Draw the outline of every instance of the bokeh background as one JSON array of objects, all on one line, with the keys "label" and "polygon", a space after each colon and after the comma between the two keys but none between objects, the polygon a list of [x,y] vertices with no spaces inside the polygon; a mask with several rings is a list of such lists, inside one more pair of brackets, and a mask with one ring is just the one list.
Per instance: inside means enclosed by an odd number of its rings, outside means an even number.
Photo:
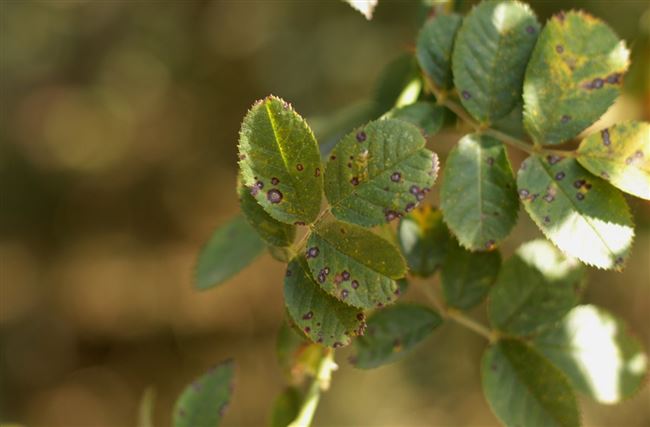
[{"label": "bokeh background", "polygon": [[[222,287],[203,293],[192,290],[191,277],[197,252],[215,227],[236,213],[236,145],[240,121],[253,101],[271,93],[284,97],[315,124],[317,135],[333,120],[376,97],[375,83],[387,63],[412,48],[423,15],[420,1],[381,1],[371,22],[340,1],[258,0],[254,1],[0,0],[0,420],[35,426],[135,426],[139,398],[149,384],[157,390],[156,425],[169,425],[172,403],[184,384],[214,363],[232,355],[238,362],[237,390],[223,425],[265,426],[274,397],[283,387],[283,375],[276,363],[274,339],[283,317],[282,285],[283,266],[266,255]],[[355,371],[346,361],[349,350],[340,351],[340,368],[315,417],[316,426],[497,426],[481,394],[478,368],[484,340],[455,325],[447,325],[402,362],[373,371]],[[633,47],[633,67],[627,79],[625,94],[596,128],[622,117],[650,120],[650,9],[645,1],[605,1],[534,1],[533,6],[542,20],[558,9],[582,8],[606,20]],[[586,301],[601,304],[624,319],[649,349],[650,341],[650,205],[630,198],[637,225],[635,248],[624,273],[591,271]],[[623,404],[609,407],[583,401],[584,422],[591,426],[650,426],[650,393],[647,388]],[[524,213],[503,251],[507,256],[521,241],[541,235]],[[461,132],[453,127],[433,138],[429,146],[444,156]],[[417,288],[405,298],[418,298]],[[522,155],[512,152],[515,165]],[[484,318],[482,308],[472,314]]]}]

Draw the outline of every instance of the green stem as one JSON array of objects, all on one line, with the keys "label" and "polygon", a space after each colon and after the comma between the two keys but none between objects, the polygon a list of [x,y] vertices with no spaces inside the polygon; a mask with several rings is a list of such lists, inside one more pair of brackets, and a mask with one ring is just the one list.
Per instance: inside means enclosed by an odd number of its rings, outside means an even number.
[{"label": "green stem", "polygon": [[311,423],[320,399],[321,393],[329,388],[332,372],[336,370],[338,366],[334,361],[334,352],[330,350],[326,354],[321,361],[318,369],[317,374],[309,388],[299,414],[296,418],[288,427],[309,427]]}]

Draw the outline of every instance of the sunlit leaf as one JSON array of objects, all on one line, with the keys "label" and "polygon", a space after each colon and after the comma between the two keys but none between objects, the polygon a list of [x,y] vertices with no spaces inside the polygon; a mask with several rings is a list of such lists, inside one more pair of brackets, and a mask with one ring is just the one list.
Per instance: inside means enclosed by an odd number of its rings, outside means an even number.
[{"label": "sunlit leaf", "polygon": [[485,297],[496,279],[501,263],[501,258],[498,251],[482,252],[471,252],[452,242],[447,258],[441,269],[441,283],[447,305],[463,310],[468,309],[481,302]]},{"label": "sunlit leaf", "polygon": [[537,42],[526,71],[523,94],[524,102],[524,119],[527,130],[536,141],[542,144],[558,144],[577,135],[597,120],[613,103],[619,93],[623,75],[627,69],[629,53],[624,44],[608,26],[601,21],[583,12],[572,11],[567,13],[561,12],[548,21]]},{"label": "sunlit leaf", "polygon": [[488,311],[491,324],[502,331],[521,336],[525,336],[537,333],[555,324],[579,302],[579,296],[584,278],[584,268],[576,259],[567,258],[548,241],[539,239],[522,245],[513,256],[504,263],[490,294]]},{"label": "sunlit leaf", "polygon": [[577,151],[577,159],[580,164],[592,173],[607,180],[620,189],[635,196],[650,200],[650,123],[643,122],[629,121],[591,135],[582,141]]},{"label": "sunlit leaf", "polygon": [[287,427],[298,415],[302,404],[303,398],[300,390],[295,387],[286,387],[280,395],[277,396],[273,405],[270,424],[271,427]]},{"label": "sunlit leaf", "polygon": [[385,116],[388,118],[398,119],[412,124],[423,130],[426,135],[429,136],[436,134],[443,126],[445,115],[445,109],[430,102],[420,101],[392,110]]},{"label": "sunlit leaf", "polygon": [[456,14],[443,14],[434,17],[426,22],[420,31],[417,39],[416,52],[416,56],[421,67],[435,85],[440,89],[450,89],[453,85],[451,62],[452,50],[456,34],[462,22],[462,17]]},{"label": "sunlit leaf", "polygon": [[394,245],[364,228],[336,221],[319,224],[313,231],[307,243],[305,256],[313,276],[324,291],[352,306],[363,308],[372,308],[393,302],[396,298],[397,285],[394,280],[404,276],[406,272],[405,261]]},{"label": "sunlit leaf", "polygon": [[483,1],[466,16],[456,38],[452,58],[454,82],[461,96],[461,102],[471,115],[481,122],[489,123],[507,115],[521,98],[522,84],[527,63],[536,41],[540,27],[534,14],[527,5],[513,1]]},{"label": "sunlit leaf", "polygon": [[482,383],[484,394],[492,410],[504,425],[511,427],[519,426],[534,427],[571,427],[580,425],[580,415],[575,396],[567,379],[558,369],[536,351],[521,342],[513,340],[504,340],[490,347],[483,356],[481,370]]},{"label": "sunlit leaf", "polygon": [[424,277],[431,276],[442,264],[445,259],[451,239],[448,231],[442,220],[442,213],[430,205],[424,205],[417,208],[402,219],[399,224],[398,235],[400,246],[408,264],[410,273]]},{"label": "sunlit leaf", "polygon": [[290,104],[276,97],[270,96],[257,102],[249,111],[243,121],[240,133],[239,150],[242,181],[260,205],[275,219],[288,224],[301,223],[311,223],[319,213],[322,194],[322,181],[319,149],[313,134],[306,122],[293,110]]},{"label": "sunlit leaf", "polygon": [[543,233],[565,253],[590,265],[607,269],[620,269],[624,264],[632,244],[634,233],[632,220],[625,200],[620,192],[600,178],[594,176],[581,167],[574,158],[562,158],[552,155],[545,157],[531,156],[523,162],[518,173],[517,182],[520,197],[526,210]]},{"label": "sunlit leaf", "polygon": [[187,386],[181,394],[176,402],[173,414],[173,427],[217,427],[224,415],[231,398],[235,371],[233,360],[228,360],[216,366]]},{"label": "sunlit leaf", "polygon": [[325,191],[332,208],[332,213],[339,219],[368,227],[391,221],[412,210],[424,197],[437,178],[438,160],[436,155],[424,147],[425,141],[418,128],[401,120],[386,119],[371,122],[365,126],[352,132],[342,139],[331,153],[325,176]]},{"label": "sunlit leaf", "polygon": [[200,252],[195,270],[195,287],[201,290],[208,289],[220,284],[251,263],[264,249],[265,245],[256,232],[243,216],[239,215],[217,229]]},{"label": "sunlit leaf", "polygon": [[449,228],[463,246],[471,250],[481,250],[492,249],[496,244],[507,236],[516,223],[519,204],[516,193],[514,176],[503,145],[495,139],[485,135],[471,134],[463,137],[449,155],[444,168],[444,177],[441,189],[441,205],[444,219]]},{"label": "sunlit leaf", "polygon": [[371,20],[375,9],[378,3],[378,0],[342,0],[347,3],[353,8],[363,14],[367,20]]},{"label": "sunlit leaf", "polygon": [[365,327],[365,320],[362,312],[355,308],[345,304],[324,292],[313,280],[304,259],[300,257],[299,259],[295,259],[288,265],[284,285],[284,293],[287,310],[294,323],[301,329],[310,340],[331,347],[340,347],[350,344],[351,337],[363,334]]},{"label": "sunlit leaf", "polygon": [[369,317],[367,329],[365,335],[355,340],[356,355],[352,359],[355,366],[364,369],[369,369],[397,361],[432,332],[437,327],[442,323],[442,318],[434,311],[427,307],[411,304],[399,304],[378,311]]},{"label": "sunlit leaf", "polygon": [[647,378],[648,370],[648,360],[639,341],[629,333],[627,327],[619,320],[604,310],[591,305],[583,305],[575,308],[563,319],[560,325],[536,338],[534,344],[541,352],[566,374],[574,387],[599,402],[609,404],[616,403],[635,394]]},{"label": "sunlit leaf", "polygon": [[238,190],[239,198],[241,210],[250,224],[267,243],[274,246],[283,247],[291,245],[295,237],[296,231],[296,226],[283,223],[276,220],[267,213],[257,202],[251,194],[249,189],[239,183]]}]

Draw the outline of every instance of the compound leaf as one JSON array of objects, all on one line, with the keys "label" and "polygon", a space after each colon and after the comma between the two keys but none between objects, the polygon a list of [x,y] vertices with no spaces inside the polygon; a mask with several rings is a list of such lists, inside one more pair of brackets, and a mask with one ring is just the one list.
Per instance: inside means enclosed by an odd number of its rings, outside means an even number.
[{"label": "compound leaf", "polygon": [[176,402],[173,414],[173,427],[214,427],[218,426],[227,408],[232,394],[234,374],[234,363],[231,359],[214,366],[210,371],[198,378],[183,391]]},{"label": "compound leaf", "polygon": [[449,228],[463,246],[471,250],[479,250],[492,249],[498,242],[506,237],[515,225],[519,206],[516,193],[514,176],[503,145],[498,140],[485,135],[471,134],[463,137],[450,153],[444,168],[444,177],[441,190],[441,206],[444,219]]},{"label": "compound leaf", "polygon": [[200,252],[195,270],[195,287],[200,290],[205,290],[220,284],[251,263],[264,249],[265,245],[256,232],[243,216],[239,215],[216,230]]},{"label": "compound leaf", "polygon": [[531,156],[523,162],[518,173],[517,182],[520,197],[526,210],[537,225],[550,240],[564,252],[590,265],[606,269],[621,269],[629,252],[634,236],[633,225],[626,202],[621,193],[603,180],[592,175],[579,165],[574,158],[561,158],[550,154],[545,158]]},{"label": "compound leaf", "polygon": [[452,50],[456,34],[462,22],[462,17],[456,14],[450,14],[446,15],[439,15],[427,21],[418,34],[416,48],[416,56],[422,70],[427,74],[433,84],[440,89],[452,89],[453,83],[451,61]]},{"label": "compound leaf", "polygon": [[292,320],[311,341],[330,347],[341,347],[349,344],[353,336],[362,335],[365,328],[365,319],[363,313],[356,309],[339,301],[326,293],[315,283],[303,258],[301,257],[291,261],[287,268],[284,286],[285,305]]},{"label": "compound leaf", "polygon": [[332,212],[338,219],[368,227],[391,221],[411,210],[422,200],[436,179],[438,167],[438,160],[436,155],[424,147],[425,141],[418,128],[401,120],[387,119],[371,122],[362,128],[350,133],[339,142],[330,156],[325,175],[325,191],[332,208]]},{"label": "compound leaf", "polygon": [[575,136],[592,124],[612,105],[619,93],[623,74],[627,70],[629,53],[624,44],[608,26],[601,21],[583,12],[573,11],[567,13],[561,12],[549,20],[541,33],[532,55],[526,71],[523,94],[524,102],[524,122],[526,128],[534,140],[542,144],[558,144]]},{"label": "compound leaf", "polygon": [[252,195],[263,208],[275,219],[288,224],[313,222],[319,213],[322,195],[322,180],[319,148],[312,132],[308,125],[293,109],[290,104],[276,97],[270,96],[257,102],[249,111],[243,121],[240,133],[239,145],[240,165],[243,185],[250,189]]},{"label": "compound leaf", "polygon": [[397,248],[387,241],[364,228],[336,221],[319,224],[313,231],[309,238],[305,256],[312,274],[324,291],[347,304],[361,308],[372,308],[393,302],[396,298],[397,285],[395,281],[406,274],[406,263]]},{"label": "compound leaf", "polygon": [[398,233],[399,244],[408,264],[410,273],[424,277],[429,277],[441,266],[447,255],[450,238],[448,230],[442,220],[442,213],[430,205],[424,205],[417,208],[402,219],[399,224]]},{"label": "compound leaf", "polygon": [[356,354],[352,359],[354,366],[363,369],[369,369],[397,361],[432,332],[436,328],[443,322],[439,314],[427,307],[413,304],[398,304],[376,312],[369,317],[366,333],[355,341]]},{"label": "compound leaf", "polygon": [[591,135],[582,141],[577,151],[577,159],[580,164],[592,173],[605,179],[618,188],[628,193],[645,199],[650,200],[650,123],[633,121],[628,121]]},{"label": "compound leaf", "polygon": [[592,305],[583,305],[575,308],[565,316],[561,324],[536,338],[534,344],[546,357],[566,374],[573,386],[581,392],[601,403],[611,404],[619,402],[635,394],[644,382],[648,374],[647,357],[640,342],[628,332],[624,324],[605,310]]},{"label": "compound leaf", "polygon": [[479,303],[484,299],[497,277],[501,262],[499,251],[481,252],[471,252],[452,242],[447,258],[441,269],[441,282],[444,295],[447,305],[463,310],[467,310]]},{"label": "compound leaf", "polygon": [[438,106],[430,102],[420,101],[398,108],[392,110],[385,116],[388,118],[398,119],[412,124],[423,130],[426,135],[430,136],[435,134],[442,128],[446,112],[444,107]]},{"label": "compound leaf", "polygon": [[488,312],[491,324],[500,330],[514,335],[525,336],[535,334],[555,324],[578,303],[585,273],[582,265],[575,259],[567,258],[547,241],[539,239],[522,245],[513,256],[504,263],[498,276],[497,280],[490,293]]},{"label": "compound leaf", "polygon": [[474,118],[485,123],[491,123],[508,114],[520,100],[524,75],[527,63],[536,41],[540,26],[534,14],[527,5],[514,1],[483,1],[466,16],[456,38],[452,58],[454,82],[461,96],[461,102]]},{"label": "compound leaf", "polygon": [[483,390],[490,407],[496,415],[506,426],[549,427],[555,426],[570,427],[580,425],[580,415],[575,396],[568,381],[558,368],[554,366],[536,351],[520,341],[512,340],[503,340],[492,346],[485,352],[482,360],[481,373]]},{"label": "compound leaf", "polygon": [[296,226],[283,223],[276,220],[267,213],[257,202],[250,192],[250,190],[239,183],[238,191],[241,210],[251,226],[255,229],[262,239],[272,246],[281,247],[285,247],[291,245],[295,237],[296,231]]}]

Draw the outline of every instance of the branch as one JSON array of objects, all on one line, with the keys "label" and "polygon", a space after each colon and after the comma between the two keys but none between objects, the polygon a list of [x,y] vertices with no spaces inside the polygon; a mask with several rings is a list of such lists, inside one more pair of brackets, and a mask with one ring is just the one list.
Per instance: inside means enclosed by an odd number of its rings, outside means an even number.
[{"label": "branch", "polygon": [[300,411],[296,419],[287,427],[309,427],[311,423],[320,399],[321,392],[327,390],[330,384],[332,372],[338,369],[338,365],[334,362],[333,351],[328,350],[326,354],[321,360],[316,376],[310,386]]}]

